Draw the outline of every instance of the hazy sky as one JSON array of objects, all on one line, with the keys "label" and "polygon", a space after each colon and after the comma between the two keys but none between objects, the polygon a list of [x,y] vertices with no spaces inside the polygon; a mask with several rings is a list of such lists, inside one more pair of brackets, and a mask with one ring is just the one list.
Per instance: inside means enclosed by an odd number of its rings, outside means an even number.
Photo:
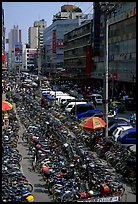
[{"label": "hazy sky", "polygon": [[34,21],[37,20],[45,19],[47,23],[47,26],[50,26],[52,23],[53,15],[57,13],[61,10],[61,6],[65,4],[69,4],[73,5],[78,6],[82,9],[82,12],[86,14],[91,13],[92,13],[92,2],[2,2],[2,7],[4,10],[4,14],[5,22],[4,20],[6,31],[6,39],[7,37],[9,32],[13,27],[14,25],[17,26],[17,24],[22,31],[22,41],[23,43],[27,43],[28,41],[28,28],[32,26],[33,26]]}]

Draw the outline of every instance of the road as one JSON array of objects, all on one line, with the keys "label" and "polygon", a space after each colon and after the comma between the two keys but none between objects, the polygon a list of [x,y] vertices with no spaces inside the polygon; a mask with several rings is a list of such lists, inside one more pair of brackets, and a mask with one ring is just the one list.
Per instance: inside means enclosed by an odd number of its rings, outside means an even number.
[{"label": "road", "polygon": [[[32,193],[35,199],[34,201],[37,202],[52,202],[52,198],[49,196],[46,188],[45,183],[42,179],[41,174],[40,174],[37,172],[32,171],[31,158],[28,154],[28,146],[24,144],[24,143],[21,138],[22,135],[25,130],[24,126],[20,123],[19,122],[20,126],[20,130],[19,131],[20,137],[18,141],[18,145],[17,147],[19,151],[22,156],[21,167],[22,165],[22,171],[29,181],[33,186],[34,188]],[[17,117],[20,122],[18,115],[17,116]]]},{"label": "road", "polygon": [[[117,117],[118,116],[119,117],[123,117],[129,120],[127,121],[129,121],[130,114],[135,112],[137,111],[126,111],[123,113],[118,113]],[[102,110],[103,112],[104,108],[103,105],[97,105],[96,109]]]},{"label": "road", "polygon": [[[32,185],[33,185],[34,189],[32,193],[33,194],[35,198],[35,202],[53,202],[51,197],[49,196],[46,188],[45,187],[45,183],[42,179],[41,174],[40,174],[37,172],[31,171],[31,169],[32,169],[30,156],[28,154],[28,146],[24,144],[21,138],[21,136],[25,130],[24,126],[20,123],[18,124],[20,124],[20,128],[19,132],[20,136],[18,143],[18,148],[22,156],[21,167],[22,165],[22,170],[24,174]],[[130,186],[126,185],[127,184],[123,181],[122,181],[124,184],[125,189],[126,187],[126,191],[121,200],[121,202],[136,202],[136,195],[133,194],[131,190]],[[17,117],[19,121],[20,122],[18,115],[17,116]],[[15,109],[16,111],[16,107],[15,105]]]}]

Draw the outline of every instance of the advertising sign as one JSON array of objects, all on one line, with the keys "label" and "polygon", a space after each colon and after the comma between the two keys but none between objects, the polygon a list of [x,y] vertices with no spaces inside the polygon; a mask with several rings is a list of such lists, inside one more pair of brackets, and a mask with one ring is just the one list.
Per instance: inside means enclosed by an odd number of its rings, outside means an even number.
[{"label": "advertising sign", "polygon": [[53,30],[52,35],[52,52],[55,53],[56,53],[56,30]]},{"label": "advertising sign", "polygon": [[15,63],[22,63],[22,44],[20,43],[16,44],[15,45]]},{"label": "advertising sign", "polygon": [[87,47],[86,50],[86,76],[89,77],[90,77],[91,72],[92,68],[92,48],[91,47]]}]

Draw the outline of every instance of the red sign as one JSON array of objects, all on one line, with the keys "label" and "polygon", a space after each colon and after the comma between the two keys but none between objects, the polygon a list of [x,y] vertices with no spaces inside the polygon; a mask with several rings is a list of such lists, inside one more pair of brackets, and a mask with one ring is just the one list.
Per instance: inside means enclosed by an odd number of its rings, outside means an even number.
[{"label": "red sign", "polygon": [[56,31],[53,31],[52,34],[52,52],[55,53],[56,53]]},{"label": "red sign", "polygon": [[4,54],[6,53],[2,54],[2,62],[5,62],[6,55]]},{"label": "red sign", "polygon": [[118,79],[118,73],[114,73],[110,74],[110,77],[108,78],[116,80]]},{"label": "red sign", "polygon": [[65,44],[63,42],[59,42],[58,41],[57,46],[63,46]]},{"label": "red sign", "polygon": [[89,77],[91,73],[92,69],[92,49],[89,47],[87,47],[86,50],[86,76]]},{"label": "red sign", "polygon": [[135,6],[133,15],[135,16],[136,14],[136,8]]}]

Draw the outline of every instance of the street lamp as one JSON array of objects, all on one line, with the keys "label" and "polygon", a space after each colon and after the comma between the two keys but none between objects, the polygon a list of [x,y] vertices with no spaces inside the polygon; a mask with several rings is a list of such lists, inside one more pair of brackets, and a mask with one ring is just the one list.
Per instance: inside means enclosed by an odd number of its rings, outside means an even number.
[{"label": "street lamp", "polygon": [[109,70],[108,65],[108,34],[109,26],[108,19],[108,15],[112,13],[111,12],[115,11],[117,5],[116,2],[112,3],[108,2],[103,2],[105,3],[100,2],[100,7],[102,12],[103,10],[105,25],[105,121],[107,125],[106,124],[105,131],[105,137],[108,137],[108,75],[109,77],[108,70]]}]

